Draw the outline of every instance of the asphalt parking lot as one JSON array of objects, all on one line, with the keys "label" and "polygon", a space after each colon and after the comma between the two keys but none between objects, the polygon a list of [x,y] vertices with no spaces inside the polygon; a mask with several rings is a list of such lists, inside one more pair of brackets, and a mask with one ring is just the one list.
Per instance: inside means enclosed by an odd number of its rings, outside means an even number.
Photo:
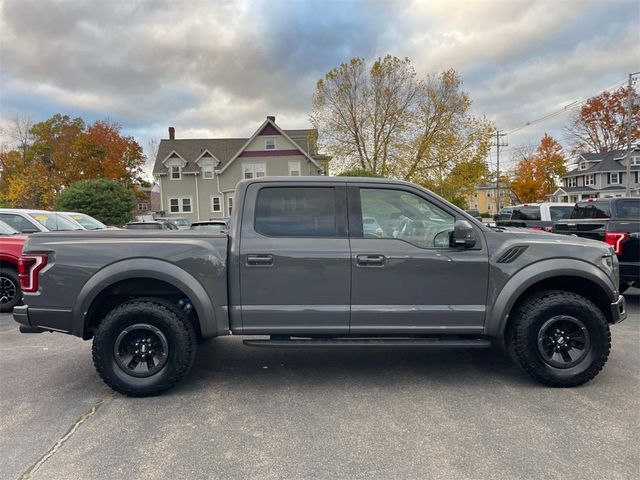
[{"label": "asphalt parking lot", "polygon": [[100,381],[90,360],[90,342],[58,334],[20,335],[9,314],[0,315],[0,478],[66,479],[161,478],[237,478],[294,479],[319,478],[390,479],[455,478],[538,479],[633,478],[640,472],[640,290],[632,290],[627,297],[630,315],[626,322],[613,327],[613,349],[606,367],[594,381],[576,389],[551,389],[538,385],[513,366],[500,349],[429,351],[416,349],[300,350],[253,349],[242,345],[240,338],[215,339],[201,346],[194,369],[176,388],[156,398],[134,399],[116,394]]}]

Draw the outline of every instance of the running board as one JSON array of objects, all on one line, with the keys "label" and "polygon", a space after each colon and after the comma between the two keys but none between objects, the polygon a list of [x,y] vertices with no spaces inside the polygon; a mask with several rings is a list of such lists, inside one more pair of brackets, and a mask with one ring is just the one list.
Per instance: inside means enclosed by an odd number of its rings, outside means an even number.
[{"label": "running board", "polygon": [[469,339],[461,338],[335,338],[329,339],[319,338],[283,339],[279,338],[274,340],[268,339],[244,340],[243,343],[248,346],[257,347],[270,347],[274,348],[289,347],[302,347],[306,348],[321,347],[426,347],[449,348],[488,348],[492,345],[490,340],[483,338],[473,338]]}]

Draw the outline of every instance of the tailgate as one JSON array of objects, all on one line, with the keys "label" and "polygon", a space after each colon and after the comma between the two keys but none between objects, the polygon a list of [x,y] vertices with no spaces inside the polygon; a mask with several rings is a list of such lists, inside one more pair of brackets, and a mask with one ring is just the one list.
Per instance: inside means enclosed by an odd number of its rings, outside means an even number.
[{"label": "tailgate", "polygon": [[593,240],[604,241],[605,230],[606,230],[608,219],[599,219],[597,220],[566,220],[558,222],[553,226],[553,233],[572,235]]}]

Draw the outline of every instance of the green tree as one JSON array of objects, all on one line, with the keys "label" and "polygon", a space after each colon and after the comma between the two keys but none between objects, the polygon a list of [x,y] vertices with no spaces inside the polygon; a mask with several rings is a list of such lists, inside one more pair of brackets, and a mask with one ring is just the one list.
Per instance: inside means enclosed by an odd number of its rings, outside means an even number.
[{"label": "green tree", "polygon": [[131,219],[131,213],[134,207],[135,196],[132,190],[113,180],[100,178],[79,181],[74,183],[59,193],[55,209],[63,211],[73,211],[88,214],[108,225],[122,225]]}]

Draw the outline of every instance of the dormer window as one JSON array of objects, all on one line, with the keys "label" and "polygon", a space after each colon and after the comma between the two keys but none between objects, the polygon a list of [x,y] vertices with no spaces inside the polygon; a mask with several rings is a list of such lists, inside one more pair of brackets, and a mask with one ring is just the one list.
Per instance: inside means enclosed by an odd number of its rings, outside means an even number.
[{"label": "dormer window", "polygon": [[584,170],[588,169],[588,163],[586,162],[580,162],[579,167],[580,170]]},{"label": "dormer window", "polygon": [[213,179],[214,177],[214,167],[211,163],[211,165],[203,165],[201,171],[202,169],[202,177],[205,179]]},{"label": "dormer window", "polygon": [[171,180],[180,180],[181,178],[181,167],[179,166],[171,166],[170,176]]},{"label": "dormer window", "polygon": [[271,138],[272,139],[266,139],[265,142],[265,149],[268,150],[275,150],[276,148],[276,143],[275,139]]}]

